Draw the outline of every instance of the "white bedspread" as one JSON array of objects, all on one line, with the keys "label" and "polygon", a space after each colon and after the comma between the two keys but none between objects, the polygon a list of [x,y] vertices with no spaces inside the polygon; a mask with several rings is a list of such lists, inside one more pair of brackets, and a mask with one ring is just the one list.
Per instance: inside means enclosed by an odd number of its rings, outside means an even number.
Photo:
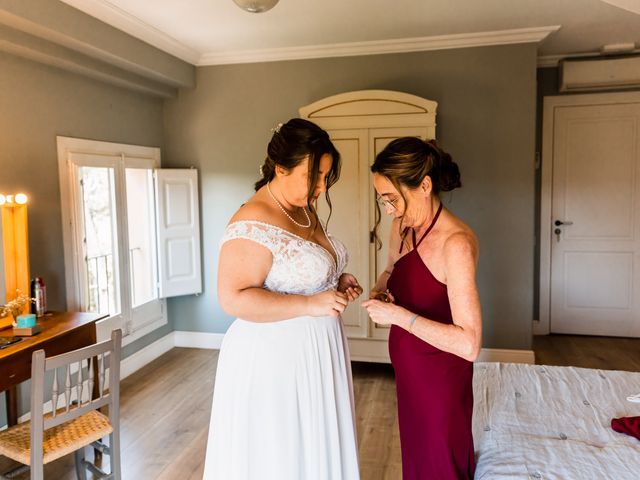
[{"label": "white bedspread", "polygon": [[628,403],[627,396],[640,392],[640,373],[535,365],[492,363],[476,363],[474,373],[474,404],[473,429],[477,460],[476,479],[556,479],[579,480],[591,479],[632,480],[640,479],[640,440],[614,431],[610,427],[611,418],[640,415],[640,404]]}]

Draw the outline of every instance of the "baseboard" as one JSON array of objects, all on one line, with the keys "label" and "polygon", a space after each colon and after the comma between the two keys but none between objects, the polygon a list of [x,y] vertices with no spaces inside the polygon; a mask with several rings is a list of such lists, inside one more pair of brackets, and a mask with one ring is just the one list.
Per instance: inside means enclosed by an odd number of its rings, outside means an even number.
[{"label": "baseboard", "polygon": [[174,335],[175,331],[170,333],[130,355],[121,361],[121,379],[125,378],[175,347]]},{"label": "baseboard", "polygon": [[170,350],[175,347],[188,348],[219,349],[221,345],[224,334],[187,331],[173,331],[149,345],[127,357],[121,362],[121,378],[125,378]]},{"label": "baseboard", "polygon": [[[384,363],[390,363],[387,342],[383,340],[377,340],[353,338],[348,338],[351,360],[358,361]],[[534,351],[530,350],[502,349],[483,348],[477,360],[479,362],[529,363],[534,365],[535,361]]]},{"label": "baseboard", "polygon": [[[175,331],[133,355],[153,347],[171,336],[173,342],[172,346],[186,348],[220,349],[225,334],[187,331]],[[350,338],[349,343],[352,360],[379,362],[388,362],[387,342],[382,340],[378,341],[367,339]],[[535,364],[535,356],[533,350],[482,348],[477,361],[482,362],[524,363]],[[163,350],[154,357],[150,361],[170,349],[170,347]]]},{"label": "baseboard", "polygon": [[534,351],[530,350],[500,349],[483,348],[477,360],[479,362],[492,362],[515,363],[535,364],[535,356]]},{"label": "baseboard", "polygon": [[190,348],[213,349],[220,349],[224,335],[220,333],[211,333],[187,331],[174,331],[173,333],[175,338],[174,347]]},{"label": "baseboard", "polygon": [[[350,338],[349,343],[352,360],[359,361],[388,363],[387,342],[364,339]],[[175,339],[174,346],[186,348],[220,349],[224,334],[183,331],[174,331]],[[477,360],[483,362],[526,363],[535,364],[535,356],[533,350],[503,349],[483,348]]]},{"label": "baseboard", "polygon": [[[173,331],[156,341],[124,359],[121,364],[121,378],[125,378],[136,371],[175,347],[186,348],[220,349],[225,334],[187,331]],[[385,363],[389,362],[386,341],[378,341],[354,339],[349,339],[350,350],[352,360]],[[501,349],[483,348],[477,360],[479,362],[494,362],[535,364],[535,356],[533,350]]]}]

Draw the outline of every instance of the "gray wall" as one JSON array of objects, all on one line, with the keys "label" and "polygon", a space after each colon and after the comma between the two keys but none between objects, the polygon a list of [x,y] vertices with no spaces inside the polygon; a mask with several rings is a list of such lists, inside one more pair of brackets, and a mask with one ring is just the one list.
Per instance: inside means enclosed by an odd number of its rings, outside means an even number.
[{"label": "gray wall", "polygon": [[196,166],[200,170],[204,282],[204,295],[171,299],[168,308],[176,330],[225,332],[232,319],[222,312],[216,300],[216,279],[218,243],[228,220],[241,203],[249,197],[270,136],[270,128],[297,115],[299,107],[333,94],[362,89],[390,89],[414,94],[439,102],[437,137],[461,167],[463,188],[453,193],[449,206],[476,231],[482,247],[478,277],[484,317],[484,347],[530,349],[533,302],[534,200],[534,164],[536,85],[536,45],[530,44],[386,55],[208,67],[197,69],[196,90],[180,91],[178,99],[166,101],[164,113],[165,133],[164,165],[172,167]]},{"label": "gray wall", "polygon": [[[536,123],[536,137],[535,135],[536,154],[539,161],[538,167],[535,174],[535,213],[534,218],[535,238],[540,240],[540,221],[541,187],[542,145],[543,110],[544,96],[559,95],[559,73],[557,67],[538,68],[537,73]],[[540,247],[541,241],[536,241],[534,256],[534,293],[533,318],[539,320],[539,303],[540,293],[539,289],[540,271]]]},{"label": "gray wall", "polygon": [[[49,307],[54,310],[65,310],[65,287],[61,212],[56,143],[57,135],[152,146],[161,146],[163,140],[162,101],[5,54],[0,53],[0,192],[23,192],[29,195],[29,232],[30,270],[32,276],[42,276],[46,281]],[[130,354],[170,331],[172,326],[167,325],[160,331],[154,332],[127,347],[125,353]],[[28,406],[28,385],[24,383],[21,390],[21,405]],[[5,423],[4,399],[0,399],[0,425]]]}]

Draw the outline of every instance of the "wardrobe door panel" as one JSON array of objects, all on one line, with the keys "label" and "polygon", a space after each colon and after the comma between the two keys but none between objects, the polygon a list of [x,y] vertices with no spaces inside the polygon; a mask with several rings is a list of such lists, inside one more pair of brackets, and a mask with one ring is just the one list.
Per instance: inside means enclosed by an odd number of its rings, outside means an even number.
[{"label": "wardrobe door panel", "polygon": [[[332,207],[331,217],[329,217],[329,208],[323,195],[318,200],[318,211],[323,220],[329,218],[328,230],[346,245],[350,257],[345,271],[357,276],[365,292],[369,291],[369,276],[368,199],[370,191],[368,183],[369,148],[368,133],[367,129],[355,129],[353,130],[329,130],[328,132],[334,144],[340,153],[342,165],[340,179],[329,191]],[[360,301],[349,304],[342,316],[346,332],[349,337],[368,337],[368,318],[366,310],[360,307]]]},{"label": "wardrobe door panel", "polygon": [[[388,259],[388,245],[393,217],[381,211],[381,220],[376,231],[376,236],[379,241],[377,246],[375,242],[370,244],[370,280],[372,286],[386,268]],[[369,130],[369,148],[372,153],[371,164],[377,154],[383,150],[392,140],[406,136],[413,136],[426,139],[428,134],[428,127],[407,127],[403,128],[378,128]],[[372,177],[369,181],[371,186],[369,192],[370,197],[369,202],[370,207],[369,216],[370,231],[374,228],[376,220],[376,193],[372,186],[373,182]],[[370,337],[378,339],[388,339],[389,327],[370,322]]]}]

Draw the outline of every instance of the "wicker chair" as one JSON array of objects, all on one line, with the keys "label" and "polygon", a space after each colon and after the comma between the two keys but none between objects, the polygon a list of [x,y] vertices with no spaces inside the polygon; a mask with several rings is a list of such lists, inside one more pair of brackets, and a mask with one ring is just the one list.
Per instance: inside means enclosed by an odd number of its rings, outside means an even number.
[{"label": "wicker chair", "polygon": [[[80,480],[85,480],[87,468],[97,478],[120,480],[119,393],[121,347],[122,332],[118,329],[112,333],[110,340],[57,356],[46,358],[43,350],[35,351],[32,356],[31,391],[31,420],[12,427],[0,433],[0,454],[30,467],[30,479],[43,480],[43,465],[75,451],[76,476]],[[84,450],[89,445],[110,456],[110,474],[106,474],[97,466],[85,459]],[[52,412],[43,415],[45,375],[48,371],[52,372],[53,381],[51,391]],[[108,418],[97,409],[108,405]],[[99,440],[109,435],[109,446],[102,444]],[[108,369],[108,389],[105,389]],[[78,366],[74,372],[72,366]]]}]

